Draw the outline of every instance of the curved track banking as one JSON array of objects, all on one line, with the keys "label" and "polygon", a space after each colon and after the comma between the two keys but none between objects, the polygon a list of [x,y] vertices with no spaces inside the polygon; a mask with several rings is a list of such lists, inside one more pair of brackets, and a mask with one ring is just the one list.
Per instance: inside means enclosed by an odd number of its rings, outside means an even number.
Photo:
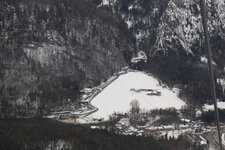
[{"label": "curved track banking", "polygon": [[[118,77],[122,74],[117,74],[114,78],[110,79],[108,79],[110,80],[102,85],[96,87],[95,89],[96,91],[86,99],[85,100],[81,100],[81,101],[85,101],[88,102],[87,106],[89,106],[93,108],[93,111],[89,112],[85,114],[83,114],[82,118],[86,117],[98,111],[98,108],[95,106],[91,104],[91,101],[100,93],[108,86],[117,79],[118,79]],[[128,71],[127,69],[123,74],[127,73]]]}]

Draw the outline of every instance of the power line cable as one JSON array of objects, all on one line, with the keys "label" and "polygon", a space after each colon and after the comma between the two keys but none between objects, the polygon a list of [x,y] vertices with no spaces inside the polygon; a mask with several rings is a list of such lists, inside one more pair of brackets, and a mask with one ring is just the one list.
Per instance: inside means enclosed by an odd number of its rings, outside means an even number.
[{"label": "power line cable", "polygon": [[218,134],[218,138],[219,142],[220,150],[223,150],[221,138],[220,126],[219,121],[219,116],[216,97],[216,92],[214,76],[212,61],[212,55],[210,43],[208,28],[207,21],[207,13],[205,0],[200,0],[201,10],[202,21],[204,33],[205,41],[205,46],[208,62],[209,73],[210,81],[210,85],[211,89],[212,97],[214,103],[215,113],[216,122]]}]

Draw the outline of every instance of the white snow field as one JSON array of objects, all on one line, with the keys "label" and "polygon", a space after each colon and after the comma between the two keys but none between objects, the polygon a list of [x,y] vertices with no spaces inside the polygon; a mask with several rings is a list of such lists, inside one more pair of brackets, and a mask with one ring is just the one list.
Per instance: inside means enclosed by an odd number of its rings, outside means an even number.
[{"label": "white snow field", "polygon": [[[100,93],[91,101],[92,105],[96,106],[99,110],[87,117],[96,118],[103,118],[106,120],[110,117],[108,116],[114,113],[114,112],[118,112],[123,113],[128,112],[130,109],[130,102],[135,99],[139,101],[140,105],[140,108],[146,110],[150,110],[156,108],[166,108],[173,107],[177,109],[181,109],[181,106],[185,105],[185,102],[180,99],[176,94],[167,88],[164,88],[158,85],[159,83],[157,79],[142,72],[128,72],[128,73],[120,76]],[[147,92],[142,92],[138,93],[130,90],[131,88],[140,89],[151,89],[161,91],[161,96],[149,95],[147,95]]]}]

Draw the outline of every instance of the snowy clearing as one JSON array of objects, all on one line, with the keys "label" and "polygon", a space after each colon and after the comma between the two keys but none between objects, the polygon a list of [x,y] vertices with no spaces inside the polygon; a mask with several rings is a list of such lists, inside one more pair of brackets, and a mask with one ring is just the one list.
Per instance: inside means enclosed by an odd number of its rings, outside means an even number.
[{"label": "snowy clearing", "polygon": [[[203,110],[207,110],[205,111],[210,110],[214,110],[214,105],[210,105],[206,104],[203,106]],[[225,102],[217,102],[218,108],[223,109],[225,109]]]},{"label": "snowy clearing", "polygon": [[[87,117],[96,118],[101,118],[108,119],[110,115],[116,112],[124,113],[129,111],[130,109],[130,102],[135,99],[139,101],[140,105],[140,108],[145,110],[149,110],[157,108],[161,108],[163,109],[173,107],[177,109],[181,109],[181,106],[185,105],[185,102],[180,99],[176,94],[170,90],[166,88],[164,88],[158,85],[159,83],[157,79],[142,72],[128,72],[128,73],[120,76],[93,99],[91,103],[99,109],[98,111],[94,113]],[[161,96],[151,95],[147,95],[147,92],[136,92],[131,90],[132,88],[139,89],[153,89],[161,92]]]}]

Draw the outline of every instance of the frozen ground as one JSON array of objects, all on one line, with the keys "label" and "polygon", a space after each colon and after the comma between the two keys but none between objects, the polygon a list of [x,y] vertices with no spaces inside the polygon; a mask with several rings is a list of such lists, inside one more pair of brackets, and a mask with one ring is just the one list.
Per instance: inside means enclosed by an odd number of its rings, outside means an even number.
[{"label": "frozen ground", "polygon": [[[109,115],[113,114],[114,112],[118,112],[123,113],[128,112],[130,109],[130,102],[135,99],[139,101],[141,109],[150,110],[156,108],[166,108],[173,107],[178,109],[185,104],[176,94],[167,88],[164,88],[158,85],[158,80],[153,77],[141,72],[129,72],[126,74],[122,75],[107,87],[93,99],[91,103],[99,109],[98,111],[94,113],[87,117],[96,118],[101,118],[108,119]],[[151,96],[147,95],[147,92],[142,92],[138,93],[133,91],[130,91],[131,88],[140,89],[152,89],[156,90],[161,91],[161,96]]]},{"label": "frozen ground", "polygon": [[191,131],[191,129],[181,129],[179,130],[175,130],[163,131],[159,132],[161,133],[160,136],[165,136],[167,133],[167,135],[168,140],[169,138],[173,138],[177,139],[179,136],[183,134]]},{"label": "frozen ground", "polygon": [[[203,107],[204,110],[214,110],[214,105],[211,105],[205,104]],[[217,103],[218,107],[218,108],[223,109],[225,109],[225,102],[219,102]]]}]

